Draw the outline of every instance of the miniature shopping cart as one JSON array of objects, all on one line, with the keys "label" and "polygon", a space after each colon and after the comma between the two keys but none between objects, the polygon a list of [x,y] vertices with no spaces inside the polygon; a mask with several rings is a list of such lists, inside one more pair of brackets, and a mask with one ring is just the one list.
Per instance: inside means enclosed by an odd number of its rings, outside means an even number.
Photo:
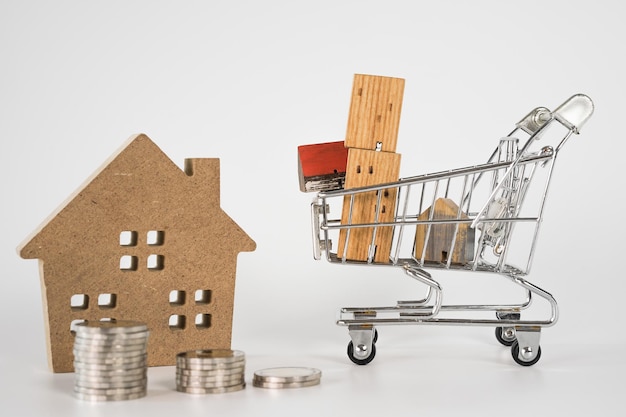
[{"label": "miniature shopping cart", "polygon": [[[551,294],[528,281],[525,277],[529,274],[543,217],[546,198],[557,155],[572,134],[577,134],[593,112],[593,103],[589,97],[581,94],[573,96],[553,111],[543,107],[536,108],[517,123],[514,130],[502,139],[486,163],[432,174],[416,176],[373,186],[345,189],[323,190],[317,193],[312,206],[312,222],[315,259],[321,259],[323,253],[330,263],[398,268],[423,285],[425,296],[419,300],[398,301],[396,305],[384,307],[348,307],[340,309],[338,325],[347,326],[351,340],[348,345],[348,356],[356,364],[363,365],[372,361],[376,355],[377,326],[392,325],[451,325],[495,327],[497,340],[505,346],[510,346],[514,362],[524,366],[534,365],[541,357],[540,340],[541,329],[555,324],[558,317],[558,305]],[[521,287],[524,296],[521,302],[497,304],[443,304],[443,287],[427,270],[431,269],[497,274]],[[521,318],[536,297],[545,300],[549,317],[538,320]],[[351,239],[363,239],[364,231],[369,240],[366,259],[350,259],[349,250]],[[372,218],[367,221],[355,221],[360,198],[367,196],[372,202]],[[381,238],[389,239],[388,253],[380,254]],[[334,242],[339,242],[338,249],[333,249]],[[341,219],[334,213],[342,213]]]}]

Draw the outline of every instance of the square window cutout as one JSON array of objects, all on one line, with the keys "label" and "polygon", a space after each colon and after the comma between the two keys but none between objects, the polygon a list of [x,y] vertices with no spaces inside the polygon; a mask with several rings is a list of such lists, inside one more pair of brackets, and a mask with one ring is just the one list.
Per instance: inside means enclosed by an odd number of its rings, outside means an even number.
[{"label": "square window cutout", "polygon": [[137,244],[137,239],[138,235],[136,231],[122,231],[120,234],[119,238],[119,242],[120,246],[136,246]]},{"label": "square window cutout", "polygon": [[120,257],[120,262],[119,264],[120,270],[127,271],[136,271],[138,267],[138,259],[136,256],[124,255]]},{"label": "square window cutout", "polygon": [[195,320],[195,324],[197,329],[208,329],[211,325],[211,315],[209,314],[197,314]]},{"label": "square window cutout", "polygon": [[151,246],[160,246],[164,244],[164,232],[162,231],[155,230],[151,230],[147,232],[147,244]]},{"label": "square window cutout", "polygon": [[72,311],[76,311],[85,310],[89,307],[89,296],[85,294],[75,294],[71,296],[70,304],[71,308]]},{"label": "square window cutout", "polygon": [[171,315],[169,318],[169,328],[172,330],[181,330],[185,329],[186,323],[186,317],[183,315]]},{"label": "square window cutout", "polygon": [[147,261],[147,268],[150,270],[154,271],[163,270],[164,268],[164,258],[162,255],[152,254],[148,256]]},{"label": "square window cutout", "polygon": [[175,306],[179,306],[184,305],[185,301],[186,295],[185,291],[176,290],[172,290],[169,295],[169,301],[170,305]]},{"label": "square window cutout", "polygon": [[200,289],[195,291],[195,296],[194,296],[196,304],[209,304],[211,301],[212,290],[202,290]]},{"label": "square window cutout", "polygon": [[104,309],[111,309],[116,307],[117,301],[117,296],[116,294],[106,293],[102,293],[104,294],[99,294],[98,299],[98,304],[99,308]]}]

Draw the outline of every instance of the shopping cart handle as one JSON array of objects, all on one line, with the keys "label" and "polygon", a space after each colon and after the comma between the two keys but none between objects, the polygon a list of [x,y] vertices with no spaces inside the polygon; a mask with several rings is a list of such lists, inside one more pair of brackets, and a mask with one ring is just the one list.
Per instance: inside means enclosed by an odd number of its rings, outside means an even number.
[{"label": "shopping cart handle", "polygon": [[576,94],[557,107],[553,112],[554,117],[560,122],[568,128],[573,130],[574,133],[578,134],[581,128],[592,115],[594,111],[594,105],[592,100],[587,95],[581,94]]}]

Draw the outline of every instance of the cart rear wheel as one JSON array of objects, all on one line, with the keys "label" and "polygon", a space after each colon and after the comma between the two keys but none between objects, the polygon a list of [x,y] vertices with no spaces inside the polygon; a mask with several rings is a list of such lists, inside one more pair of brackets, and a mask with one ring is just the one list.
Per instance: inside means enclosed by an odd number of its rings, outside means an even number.
[{"label": "cart rear wheel", "polygon": [[375,344],[371,344],[370,355],[365,358],[359,358],[355,357],[354,350],[354,345],[352,341],[350,341],[347,348],[347,354],[350,360],[354,363],[358,365],[366,365],[370,363],[374,358],[376,353],[376,349]]},{"label": "cart rear wheel", "polygon": [[514,329],[511,327],[504,328],[502,327],[495,327],[495,336],[498,342],[505,346],[512,346],[516,339]]},{"label": "cart rear wheel", "polygon": [[536,354],[532,359],[528,360],[520,359],[519,350],[519,344],[517,340],[515,340],[512,345],[511,348],[512,357],[516,363],[522,366],[531,366],[538,362],[541,356],[541,347],[538,347]]}]

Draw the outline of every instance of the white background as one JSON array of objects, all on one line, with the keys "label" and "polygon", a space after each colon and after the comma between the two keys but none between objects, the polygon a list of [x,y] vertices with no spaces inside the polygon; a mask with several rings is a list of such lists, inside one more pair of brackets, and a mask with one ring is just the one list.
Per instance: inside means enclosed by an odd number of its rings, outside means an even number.
[{"label": "white background", "polygon": [[[621,327],[626,286],[621,268],[624,245],[623,194],[618,179],[623,177],[624,55],[624,5],[618,1],[280,1],[0,1],[0,174],[2,189],[0,393],[0,412],[4,416],[37,415],[362,415],[463,415],[582,414],[620,415],[624,384],[626,335]],[[401,174],[407,176],[481,163],[520,118],[537,105],[554,108],[573,93],[584,92],[593,98],[597,110],[580,135],[569,142],[558,160],[531,280],[554,294],[561,308],[560,322],[542,332],[543,359],[530,369],[513,364],[509,350],[497,344],[491,328],[439,327],[388,327],[381,329],[376,360],[366,367],[355,366],[346,358],[347,330],[333,324],[340,306],[392,304],[399,299],[415,297],[416,285],[396,270],[336,266],[311,259],[309,204],[313,196],[298,191],[296,146],[344,139],[353,73],[393,76],[407,79],[397,152],[403,154]],[[249,386],[242,392],[198,398],[174,392],[174,367],[150,369],[149,396],[140,400],[102,404],[83,403],[72,398],[73,375],[54,375],[47,370],[38,262],[19,259],[14,249],[132,133],[146,132],[181,168],[185,157],[220,157],[223,209],[258,243],[257,251],[239,255],[233,348],[246,352],[248,382],[254,370],[271,366],[313,366],[323,370],[322,384],[316,388],[274,392]],[[461,273],[436,275],[452,297],[498,296],[500,283]]]}]

